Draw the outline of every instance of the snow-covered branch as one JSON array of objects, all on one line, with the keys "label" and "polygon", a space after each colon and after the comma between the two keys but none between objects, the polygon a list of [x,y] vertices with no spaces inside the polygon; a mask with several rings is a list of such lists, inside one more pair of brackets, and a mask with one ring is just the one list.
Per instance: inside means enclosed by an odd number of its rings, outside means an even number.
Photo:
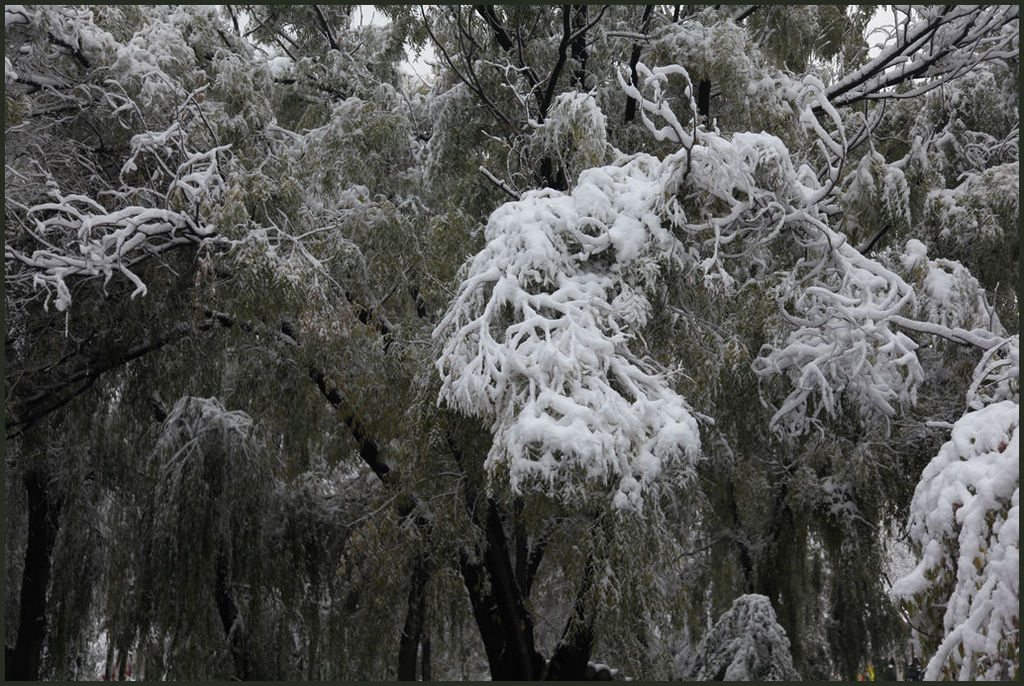
[{"label": "snow-covered branch", "polygon": [[[938,7],[913,7],[920,19],[910,24],[911,7],[903,7],[897,10],[906,14],[907,22],[897,22],[892,42],[867,64],[843,78],[828,89],[827,97],[836,106],[848,105],[863,99],[879,99],[919,95],[967,72],[982,62],[1015,58],[1018,54],[1019,32],[1017,28],[1019,9],[1016,5],[949,5]],[[921,84],[908,91],[893,90],[895,86],[921,79]]]},{"label": "snow-covered branch", "polygon": [[[42,287],[47,293],[45,307],[53,297],[58,311],[66,310],[72,299],[68,281],[75,278],[103,276],[105,284],[117,273],[135,285],[132,296],[145,295],[147,288],[134,269],[140,263],[180,246],[195,245],[211,240],[217,230],[202,219],[202,209],[216,203],[224,189],[218,158],[229,146],[220,146],[204,152],[189,152],[182,147],[183,161],[175,163],[164,158],[173,156],[172,141],[180,142],[180,131],[176,123],[168,131],[136,135],[132,141],[133,156],[123,165],[122,176],[134,172],[145,153],[153,153],[156,167],[155,178],[163,177],[167,183],[162,191],[136,187],[112,195],[128,202],[114,209],[86,195],[62,193],[54,187],[50,188],[51,201],[24,206],[12,202],[24,235],[20,243],[28,243],[32,248],[14,247],[10,234],[5,244],[8,284],[30,284],[32,289]],[[131,200],[140,197],[153,199],[153,205],[132,205]]]},{"label": "snow-covered branch", "polygon": [[[841,232],[829,227],[827,211],[847,150],[840,116],[824,98],[821,82],[809,78],[793,90],[801,121],[817,139],[829,165],[825,186],[808,166],[796,164],[785,143],[770,134],[736,133],[728,138],[698,126],[687,132],[669,106],[663,89],[670,74],[686,75],[683,67],[649,69],[640,64],[637,71],[645,76],[642,86],[654,91],[650,99],[619,75],[620,86],[640,102],[642,119],[656,137],[680,142],[683,149],[673,155],[682,171],[665,189],[693,202],[703,202],[698,210],[680,214],[678,224],[695,244],[706,286],[732,291],[738,266],[755,264],[768,265],[779,247],[794,257],[789,276],[776,288],[784,320],[794,329],[780,347],[765,346],[753,369],[762,378],[788,373],[794,387],[772,418],[772,426],[788,435],[799,435],[819,424],[819,414],[836,415],[843,392],[856,398],[866,417],[893,417],[898,405],[915,402],[915,387],[924,379],[913,341],[890,324],[891,318],[914,306],[914,291],[897,273],[858,252]],[[819,122],[815,109],[822,109],[835,129],[832,133]],[[668,125],[660,128],[650,117],[660,116]]]},{"label": "snow-covered branch", "polygon": [[651,310],[646,294],[677,242],[660,221],[662,179],[672,166],[642,154],[621,165],[587,170],[571,194],[535,190],[493,212],[485,229],[486,247],[470,261],[460,290],[434,335],[443,347],[436,365],[442,380],[441,399],[464,412],[493,420],[494,439],[486,465],[492,477],[506,472],[513,491],[537,483],[562,497],[572,497],[584,486],[579,480],[616,484],[613,500],[616,507],[641,508],[643,495],[664,470],[679,466],[685,473],[699,452],[698,427],[684,400],[673,391],[666,378],[629,349]]}]

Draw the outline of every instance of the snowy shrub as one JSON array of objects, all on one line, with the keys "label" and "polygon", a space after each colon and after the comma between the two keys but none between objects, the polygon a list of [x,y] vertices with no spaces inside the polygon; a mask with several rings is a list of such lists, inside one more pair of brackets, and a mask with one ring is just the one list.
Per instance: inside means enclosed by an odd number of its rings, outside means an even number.
[{"label": "snowy shrub", "polygon": [[994,654],[1011,660],[1010,673],[1015,673],[1019,665],[1019,404],[1006,400],[966,414],[954,425],[951,438],[924,470],[911,505],[910,536],[923,555],[915,569],[894,584],[891,593],[906,604],[923,641],[928,636],[940,635],[924,647],[932,653],[924,679],[999,679],[1007,665],[988,659]]},{"label": "snowy shrub", "polygon": [[790,652],[790,643],[785,631],[778,622],[768,597],[756,594],[747,594],[736,599],[729,610],[722,615],[698,646],[689,678],[704,681],[762,681],[799,680],[800,676],[793,667]]},{"label": "snowy shrub", "polygon": [[996,166],[979,173],[966,173],[962,182],[954,188],[932,190],[926,196],[924,204],[925,219],[933,226],[940,237],[960,243],[982,239],[987,242],[1007,239],[1005,227],[1016,225],[1019,215],[1019,163],[1015,161]]},{"label": "snowy shrub", "polygon": [[846,210],[847,233],[861,240],[867,240],[882,227],[901,230],[911,226],[910,191],[903,171],[895,165],[886,164],[884,157],[875,151],[862,158],[855,171],[848,177],[847,184],[841,195],[842,202]]}]

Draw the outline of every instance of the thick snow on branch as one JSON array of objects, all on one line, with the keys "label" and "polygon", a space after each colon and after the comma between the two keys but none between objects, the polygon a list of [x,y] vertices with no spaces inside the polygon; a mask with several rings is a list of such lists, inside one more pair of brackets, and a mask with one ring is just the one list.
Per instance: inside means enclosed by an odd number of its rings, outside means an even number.
[{"label": "thick snow on branch", "polygon": [[[664,90],[669,75],[681,76],[686,84],[691,82],[682,67],[649,69],[639,64],[640,87],[630,86],[620,72],[620,86],[640,102],[644,122],[655,136],[682,144],[675,167],[682,170],[665,189],[704,205],[678,221],[696,243],[706,284],[732,290],[738,270],[757,266],[770,268],[780,247],[794,259],[785,269],[791,273],[777,289],[784,318],[793,329],[781,345],[765,346],[753,369],[764,378],[786,373],[794,387],[772,418],[773,429],[786,435],[798,435],[820,425],[821,412],[833,417],[839,410],[841,394],[854,397],[866,418],[891,418],[899,405],[915,402],[916,387],[923,379],[914,341],[892,327],[888,320],[914,304],[914,290],[896,273],[850,246],[845,235],[829,227],[827,214],[847,145],[841,118],[825,98],[822,83],[812,78],[788,86],[800,123],[816,138],[829,165],[825,186],[807,165],[796,163],[783,141],[766,133],[737,133],[727,138],[700,126],[687,130],[669,107]],[[668,125],[660,128],[652,116],[661,117]],[[824,124],[817,118],[819,109],[829,120]],[[646,89],[652,92],[650,101],[641,92]]]},{"label": "thick snow on branch", "polygon": [[907,242],[903,264],[919,281],[917,302],[929,322],[952,329],[964,329],[975,332],[978,337],[997,339],[1006,337],[1006,333],[996,314],[985,298],[985,292],[977,280],[960,262],[946,259],[928,259],[926,246],[915,238]]},{"label": "thick snow on branch", "polygon": [[[176,123],[169,131],[136,135],[131,142],[133,155],[124,165],[122,176],[135,171],[142,158],[150,156],[157,168],[153,178],[166,184],[163,190],[135,189],[114,195],[127,202],[115,210],[85,195],[63,193],[51,187],[51,201],[20,208],[25,235],[38,247],[30,252],[5,243],[8,282],[30,280],[33,288],[43,287],[47,293],[45,306],[55,297],[55,307],[60,311],[67,309],[72,301],[68,281],[73,278],[104,276],[104,284],[118,273],[136,286],[131,296],[145,295],[147,288],[133,268],[144,261],[179,246],[207,241],[215,235],[216,229],[201,220],[200,206],[211,207],[223,193],[224,185],[217,157],[228,148],[224,145],[204,152],[187,151],[182,145],[180,132]],[[150,199],[153,203],[142,206],[131,203],[132,199]],[[22,268],[13,268],[12,260]],[[177,157],[181,162],[169,162]]]},{"label": "thick snow on branch", "polygon": [[891,319],[914,302],[914,292],[899,276],[846,243],[844,236],[821,224],[819,238],[806,243],[811,258],[804,274],[797,273],[783,285],[782,293],[794,311],[785,315],[796,327],[780,347],[765,346],[754,366],[755,372],[764,377],[783,372],[788,373],[795,387],[773,416],[772,425],[790,435],[798,435],[817,425],[821,411],[833,417],[838,413],[841,392],[856,398],[865,419],[892,418],[900,405],[916,403],[916,388],[925,378],[916,354],[917,344],[890,324]]},{"label": "thick snow on branch", "polygon": [[491,215],[485,229],[486,247],[470,261],[462,286],[434,335],[443,345],[437,364],[442,380],[441,399],[464,412],[493,420],[494,440],[486,465],[492,476],[505,471],[515,491],[532,482],[567,498],[581,489],[577,476],[603,483],[617,481],[613,502],[618,507],[641,508],[643,493],[668,466],[688,469],[700,451],[697,425],[684,400],[673,391],[666,377],[629,350],[650,312],[647,293],[655,283],[662,263],[682,248],[660,219],[663,185],[672,167],[643,154],[616,165],[587,170],[569,195],[547,190],[525,193],[522,200],[504,205]]},{"label": "thick snow on branch", "polygon": [[992,655],[1012,657],[1009,674],[1018,669],[1019,632],[1019,404],[1009,399],[968,413],[955,423],[950,439],[925,469],[911,503],[910,536],[921,549],[922,559],[911,573],[894,583],[891,594],[907,604],[920,630],[943,636],[926,669],[924,679],[1000,679],[1007,665],[988,659]]}]

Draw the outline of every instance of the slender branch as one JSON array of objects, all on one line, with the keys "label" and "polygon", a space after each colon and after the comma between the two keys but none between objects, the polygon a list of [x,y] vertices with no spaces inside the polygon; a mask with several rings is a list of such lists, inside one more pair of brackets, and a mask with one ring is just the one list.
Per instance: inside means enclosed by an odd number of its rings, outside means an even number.
[{"label": "slender branch", "polygon": [[[599,23],[609,6],[610,5],[603,5],[595,18],[584,26],[574,32],[570,37],[570,41],[574,41],[584,36]],[[579,6],[585,8],[586,5]],[[645,8],[645,14],[648,12]],[[652,7],[650,4],[648,7]]]},{"label": "slender branch", "polygon": [[430,23],[421,6],[420,8],[423,26],[445,63],[462,83],[468,87],[483,103],[487,109],[510,134],[515,128],[509,118],[489,98],[475,80],[468,77],[456,66],[452,57],[444,45],[436,36],[431,28]]},{"label": "slender branch", "polygon": [[891,226],[887,224],[878,231],[865,243],[860,246],[857,246],[857,250],[866,256],[868,256],[877,242],[879,240],[888,232]]},{"label": "slender branch", "polygon": [[[637,67],[641,54],[641,43],[638,41],[633,45],[629,63],[630,75],[630,84],[636,87],[638,75]],[[624,117],[624,122],[628,123],[634,119],[638,102],[634,97],[627,95],[626,107]],[[653,5],[647,5],[644,12],[641,23],[641,36],[644,40],[649,29],[650,21],[653,11]]]},{"label": "slender branch", "polygon": [[543,123],[554,96],[558,78],[568,58],[568,49],[572,38],[570,6],[566,5],[562,7],[563,34],[558,49],[558,58],[547,79],[547,86],[541,100],[538,121]]},{"label": "slender branch", "polygon": [[733,22],[738,24],[748,17],[762,6],[756,5],[751,5],[744,7],[740,7],[732,14],[730,18]]},{"label": "slender branch", "polygon": [[367,464],[383,483],[392,485],[394,481],[394,475],[390,467],[381,459],[379,447],[360,420],[351,409],[341,389],[328,383],[327,378],[323,371],[315,367],[309,366],[309,375],[329,403],[340,411],[342,421],[346,424],[356,441],[361,459]]},{"label": "slender branch", "polygon": [[527,561],[527,566],[523,591],[526,597],[529,597],[536,574],[543,559],[548,544],[555,529],[555,522],[554,518],[549,518],[545,524],[543,531],[529,551]]},{"label": "slender branch", "polygon": [[327,39],[331,49],[341,52],[340,47],[328,23],[326,18],[318,5],[313,5],[314,11],[319,21],[323,33]]},{"label": "slender branch", "polygon": [[72,400],[85,392],[102,376],[135,360],[217,325],[227,327],[232,325],[210,314],[206,314],[202,321],[194,323],[181,322],[170,330],[147,341],[121,349],[109,344],[99,345],[89,354],[76,355],[46,375],[56,380],[46,383],[36,383],[31,387],[35,392],[30,395],[15,388],[10,391],[6,426],[8,439],[22,434],[38,420],[66,405]]},{"label": "slender branch", "polygon": [[975,329],[970,331],[957,327],[949,327],[929,322],[914,320],[898,315],[894,315],[888,318],[894,324],[903,328],[920,333],[938,336],[962,345],[972,345],[983,350],[988,350],[1003,343],[1006,339],[983,329]]},{"label": "slender branch", "polygon": [[[848,105],[863,99],[880,99],[921,94],[965,73],[981,62],[1017,57],[1018,52],[1007,35],[1001,35],[1001,28],[1017,20],[1019,9],[1015,6],[963,6],[948,5],[909,27],[909,11],[895,41],[865,66],[848,75],[828,89],[826,96],[835,106]],[[912,80],[925,78],[935,79],[901,95],[892,91],[894,87]],[[990,47],[983,49],[983,43],[991,43]]]},{"label": "slender branch", "polygon": [[543,97],[537,88],[541,83],[534,70],[526,63],[523,50],[523,42],[517,26],[515,43],[510,36],[507,30],[499,21],[492,5],[473,6],[492,30],[498,43],[506,52],[511,53],[515,46],[518,63],[517,72],[522,74],[526,79],[531,89],[538,101],[538,105],[541,109],[541,122],[546,111],[543,101]]},{"label": "slender branch", "polygon": [[520,200],[522,195],[513,189],[504,181],[500,179],[493,174],[482,165],[477,168],[492,184],[509,195],[515,200]]}]

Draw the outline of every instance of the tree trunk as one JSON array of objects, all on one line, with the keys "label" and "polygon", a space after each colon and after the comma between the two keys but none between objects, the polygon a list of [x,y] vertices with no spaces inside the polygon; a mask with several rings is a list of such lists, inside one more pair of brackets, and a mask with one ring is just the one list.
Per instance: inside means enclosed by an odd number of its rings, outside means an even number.
[{"label": "tree trunk", "polygon": [[27,542],[20,598],[18,633],[15,645],[6,664],[5,674],[6,680],[36,680],[40,678],[41,655],[47,632],[47,594],[50,578],[53,548],[58,531],[58,521],[61,504],[59,499],[53,497],[48,488],[49,474],[41,468],[34,468],[25,473],[24,477],[28,506],[28,523]]},{"label": "tree trunk", "polygon": [[426,634],[426,628],[424,628],[425,634],[421,642],[421,681],[432,681],[431,645],[431,642],[428,634]]},{"label": "tree trunk", "polygon": [[[231,591],[230,584],[230,564],[228,556],[223,547],[217,553],[215,575],[215,600],[235,668],[236,677],[242,680],[254,679],[254,670],[251,657],[246,647],[245,632],[240,609]],[[221,546],[227,546],[224,541]]]},{"label": "tree trunk", "polygon": [[[580,31],[571,44],[571,57],[576,63],[576,67],[573,72],[571,83],[574,88],[582,92],[587,90],[586,86],[587,36],[586,32]],[[575,20],[574,32],[586,27],[588,19],[587,5],[576,5],[575,10]]]},{"label": "tree trunk", "polygon": [[496,504],[488,499],[485,527],[486,541],[481,562],[471,561],[464,551],[460,557],[460,567],[488,658],[492,680],[538,680],[541,676],[544,660],[534,647],[534,628],[532,618],[525,606],[525,600],[515,580],[507,543]]},{"label": "tree trunk", "polygon": [[[633,44],[629,65],[631,77],[630,83],[636,86],[638,77],[637,67],[641,54],[641,45],[638,41]],[[624,122],[628,123],[634,119],[638,102],[633,98],[627,96],[624,118]],[[648,30],[651,16],[654,5],[647,5],[643,13],[641,32],[646,35]],[[678,15],[679,6],[676,6],[676,14]]]},{"label": "tree trunk", "polygon": [[111,639],[108,643],[107,652],[104,667],[103,680],[114,680],[115,649],[113,640]]},{"label": "tree trunk", "polygon": [[[526,597],[516,580],[509,541],[505,533],[498,505],[495,501],[477,492],[476,484],[481,482],[482,475],[476,471],[470,473],[466,470],[473,465],[483,464],[483,460],[466,462],[462,450],[449,433],[449,445],[456,463],[467,478],[462,495],[468,516],[485,534],[483,550],[474,555],[466,549],[460,552],[460,569],[484,646],[493,680],[536,680],[541,678],[545,660],[535,649],[533,620],[525,605]],[[481,443],[470,448],[474,453],[485,448]]]},{"label": "tree trunk", "polygon": [[593,583],[594,570],[592,561],[588,561],[585,567],[583,578],[570,615],[559,643],[550,661],[545,678],[549,680],[584,680],[585,671],[590,660],[594,637],[593,630],[594,613],[587,611],[586,605]]},{"label": "tree trunk", "polygon": [[117,674],[118,681],[125,681],[129,673],[128,670],[128,650],[124,648],[119,656]]},{"label": "tree trunk", "polygon": [[565,176],[564,170],[560,168],[556,168],[554,161],[550,156],[546,156],[541,160],[538,180],[541,186],[563,192],[568,189],[568,182]]},{"label": "tree trunk", "polygon": [[707,79],[701,79],[698,84],[697,95],[696,102],[699,114],[702,118],[706,126],[710,126],[710,102],[711,82]]},{"label": "tree trunk", "polygon": [[422,639],[425,609],[425,587],[428,575],[425,561],[422,556],[416,560],[409,589],[406,619],[402,630],[399,649],[397,679],[401,681],[416,681],[416,665],[417,651]]}]

